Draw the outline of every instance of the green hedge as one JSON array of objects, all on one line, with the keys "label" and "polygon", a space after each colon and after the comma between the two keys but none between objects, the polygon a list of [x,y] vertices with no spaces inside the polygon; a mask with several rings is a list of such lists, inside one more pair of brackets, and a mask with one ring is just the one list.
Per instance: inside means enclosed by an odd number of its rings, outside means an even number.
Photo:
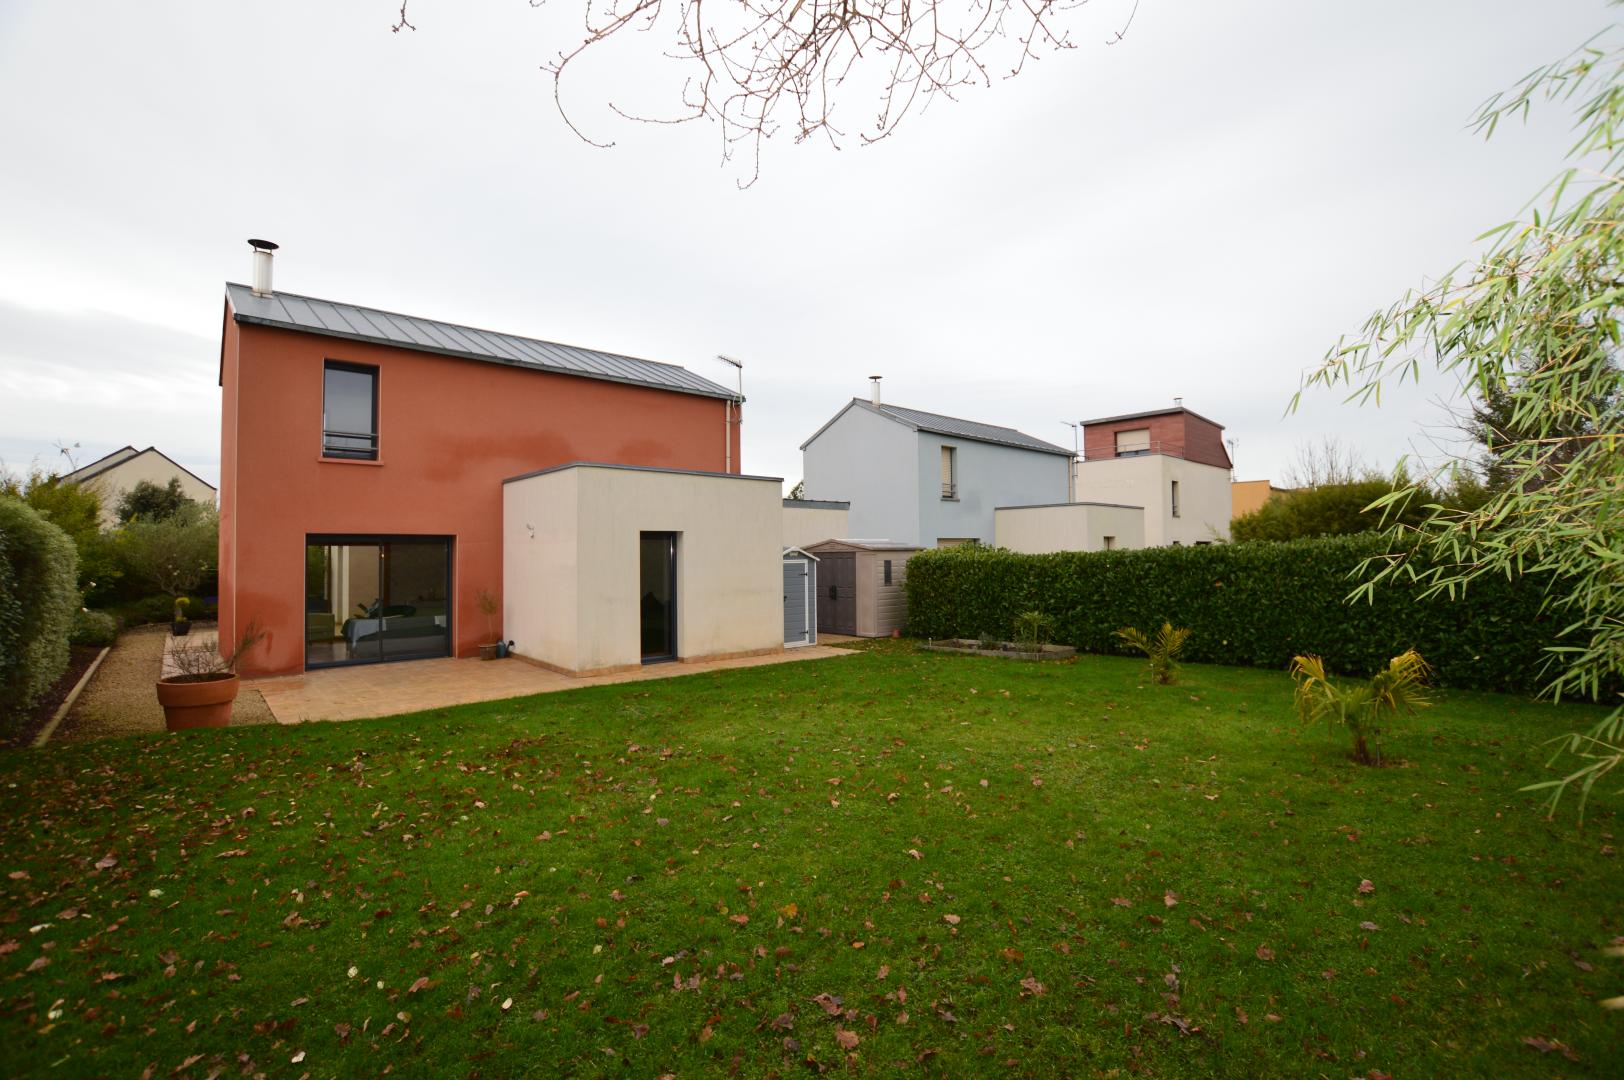
[{"label": "green hedge", "polygon": [[1411,646],[1431,664],[1441,685],[1528,693],[1543,687],[1545,667],[1559,624],[1539,612],[1548,582],[1539,576],[1475,581],[1463,599],[1419,601],[1419,589],[1409,585],[1379,588],[1373,603],[1346,602],[1362,559],[1386,551],[1382,537],[1367,534],[1276,543],[1247,543],[1121,551],[1024,555],[998,549],[970,547],[920,552],[907,563],[908,632],[919,637],[1009,637],[1017,614],[1038,609],[1056,618],[1058,642],[1096,653],[1128,653],[1112,632],[1127,625],[1149,630],[1167,621],[1194,631],[1184,655],[1190,661],[1285,669],[1294,654],[1317,653],[1337,672],[1364,675]]},{"label": "green hedge", "polygon": [[40,698],[66,670],[69,660],[69,635],[79,603],[76,549],[67,534],[17,499],[0,495],[0,601],[0,722],[9,722]]}]

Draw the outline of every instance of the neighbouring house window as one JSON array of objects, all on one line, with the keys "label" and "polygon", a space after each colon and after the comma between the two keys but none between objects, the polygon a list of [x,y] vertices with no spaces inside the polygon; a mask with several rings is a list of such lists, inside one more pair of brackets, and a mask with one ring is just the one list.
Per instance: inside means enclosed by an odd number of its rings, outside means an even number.
[{"label": "neighbouring house window", "polygon": [[883,584],[888,586],[893,583],[892,574],[892,560],[883,560]]},{"label": "neighbouring house window", "polygon": [[1148,428],[1115,432],[1115,455],[1119,457],[1144,455],[1150,453],[1150,433]]},{"label": "neighbouring house window", "polygon": [[1171,481],[1171,516],[1177,518],[1181,516],[1180,511],[1180,486],[1178,481]]},{"label": "neighbouring house window", "polygon": [[946,499],[953,499],[957,497],[956,478],[956,448],[944,445],[941,449],[941,498]]},{"label": "neighbouring house window", "polygon": [[1116,537],[1108,535],[1103,537],[1103,550],[1113,550],[1116,546]]},{"label": "neighbouring house window", "polygon": [[324,457],[357,460],[376,460],[378,456],[377,399],[378,369],[374,367],[327,361],[324,373],[322,453]]}]

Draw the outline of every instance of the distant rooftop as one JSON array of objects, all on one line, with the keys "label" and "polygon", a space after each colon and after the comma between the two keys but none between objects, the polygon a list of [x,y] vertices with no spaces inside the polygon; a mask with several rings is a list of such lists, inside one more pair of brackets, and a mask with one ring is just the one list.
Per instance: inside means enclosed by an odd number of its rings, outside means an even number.
[{"label": "distant rooftop", "polygon": [[680,366],[349,304],[281,292],[256,297],[248,286],[227,282],[227,296],[238,323],[293,330],[450,356],[724,399],[736,398],[736,392],[688,371]]},{"label": "distant rooftop", "polygon": [[1182,413],[1204,421],[1221,429],[1225,426],[1182,406],[1164,408],[1097,418],[1080,421],[1085,427],[1094,425],[1141,419],[1148,419],[1152,417]]},{"label": "distant rooftop", "polygon": [[800,446],[803,450],[848,409],[855,406],[879,413],[919,431],[1071,457],[1074,451],[1031,436],[1014,429],[883,403],[877,406],[862,398],[853,398],[851,402]]}]

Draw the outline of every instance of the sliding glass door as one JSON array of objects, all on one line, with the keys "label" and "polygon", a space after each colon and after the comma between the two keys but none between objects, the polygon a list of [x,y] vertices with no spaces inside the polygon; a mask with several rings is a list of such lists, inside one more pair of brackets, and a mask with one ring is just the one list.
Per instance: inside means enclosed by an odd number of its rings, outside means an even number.
[{"label": "sliding glass door", "polygon": [[451,542],[445,538],[310,536],[305,547],[306,667],[447,656],[451,654],[450,586]]}]

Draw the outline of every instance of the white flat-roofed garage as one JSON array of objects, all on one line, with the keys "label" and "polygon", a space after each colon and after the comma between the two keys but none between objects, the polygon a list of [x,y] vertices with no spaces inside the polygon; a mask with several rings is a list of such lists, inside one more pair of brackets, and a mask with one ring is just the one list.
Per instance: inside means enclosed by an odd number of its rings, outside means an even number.
[{"label": "white flat-roofed garage", "polygon": [[778,478],[575,462],[504,481],[503,555],[504,635],[517,655],[572,674],[596,674],[670,660],[698,660],[779,652],[783,650],[782,505]]}]

